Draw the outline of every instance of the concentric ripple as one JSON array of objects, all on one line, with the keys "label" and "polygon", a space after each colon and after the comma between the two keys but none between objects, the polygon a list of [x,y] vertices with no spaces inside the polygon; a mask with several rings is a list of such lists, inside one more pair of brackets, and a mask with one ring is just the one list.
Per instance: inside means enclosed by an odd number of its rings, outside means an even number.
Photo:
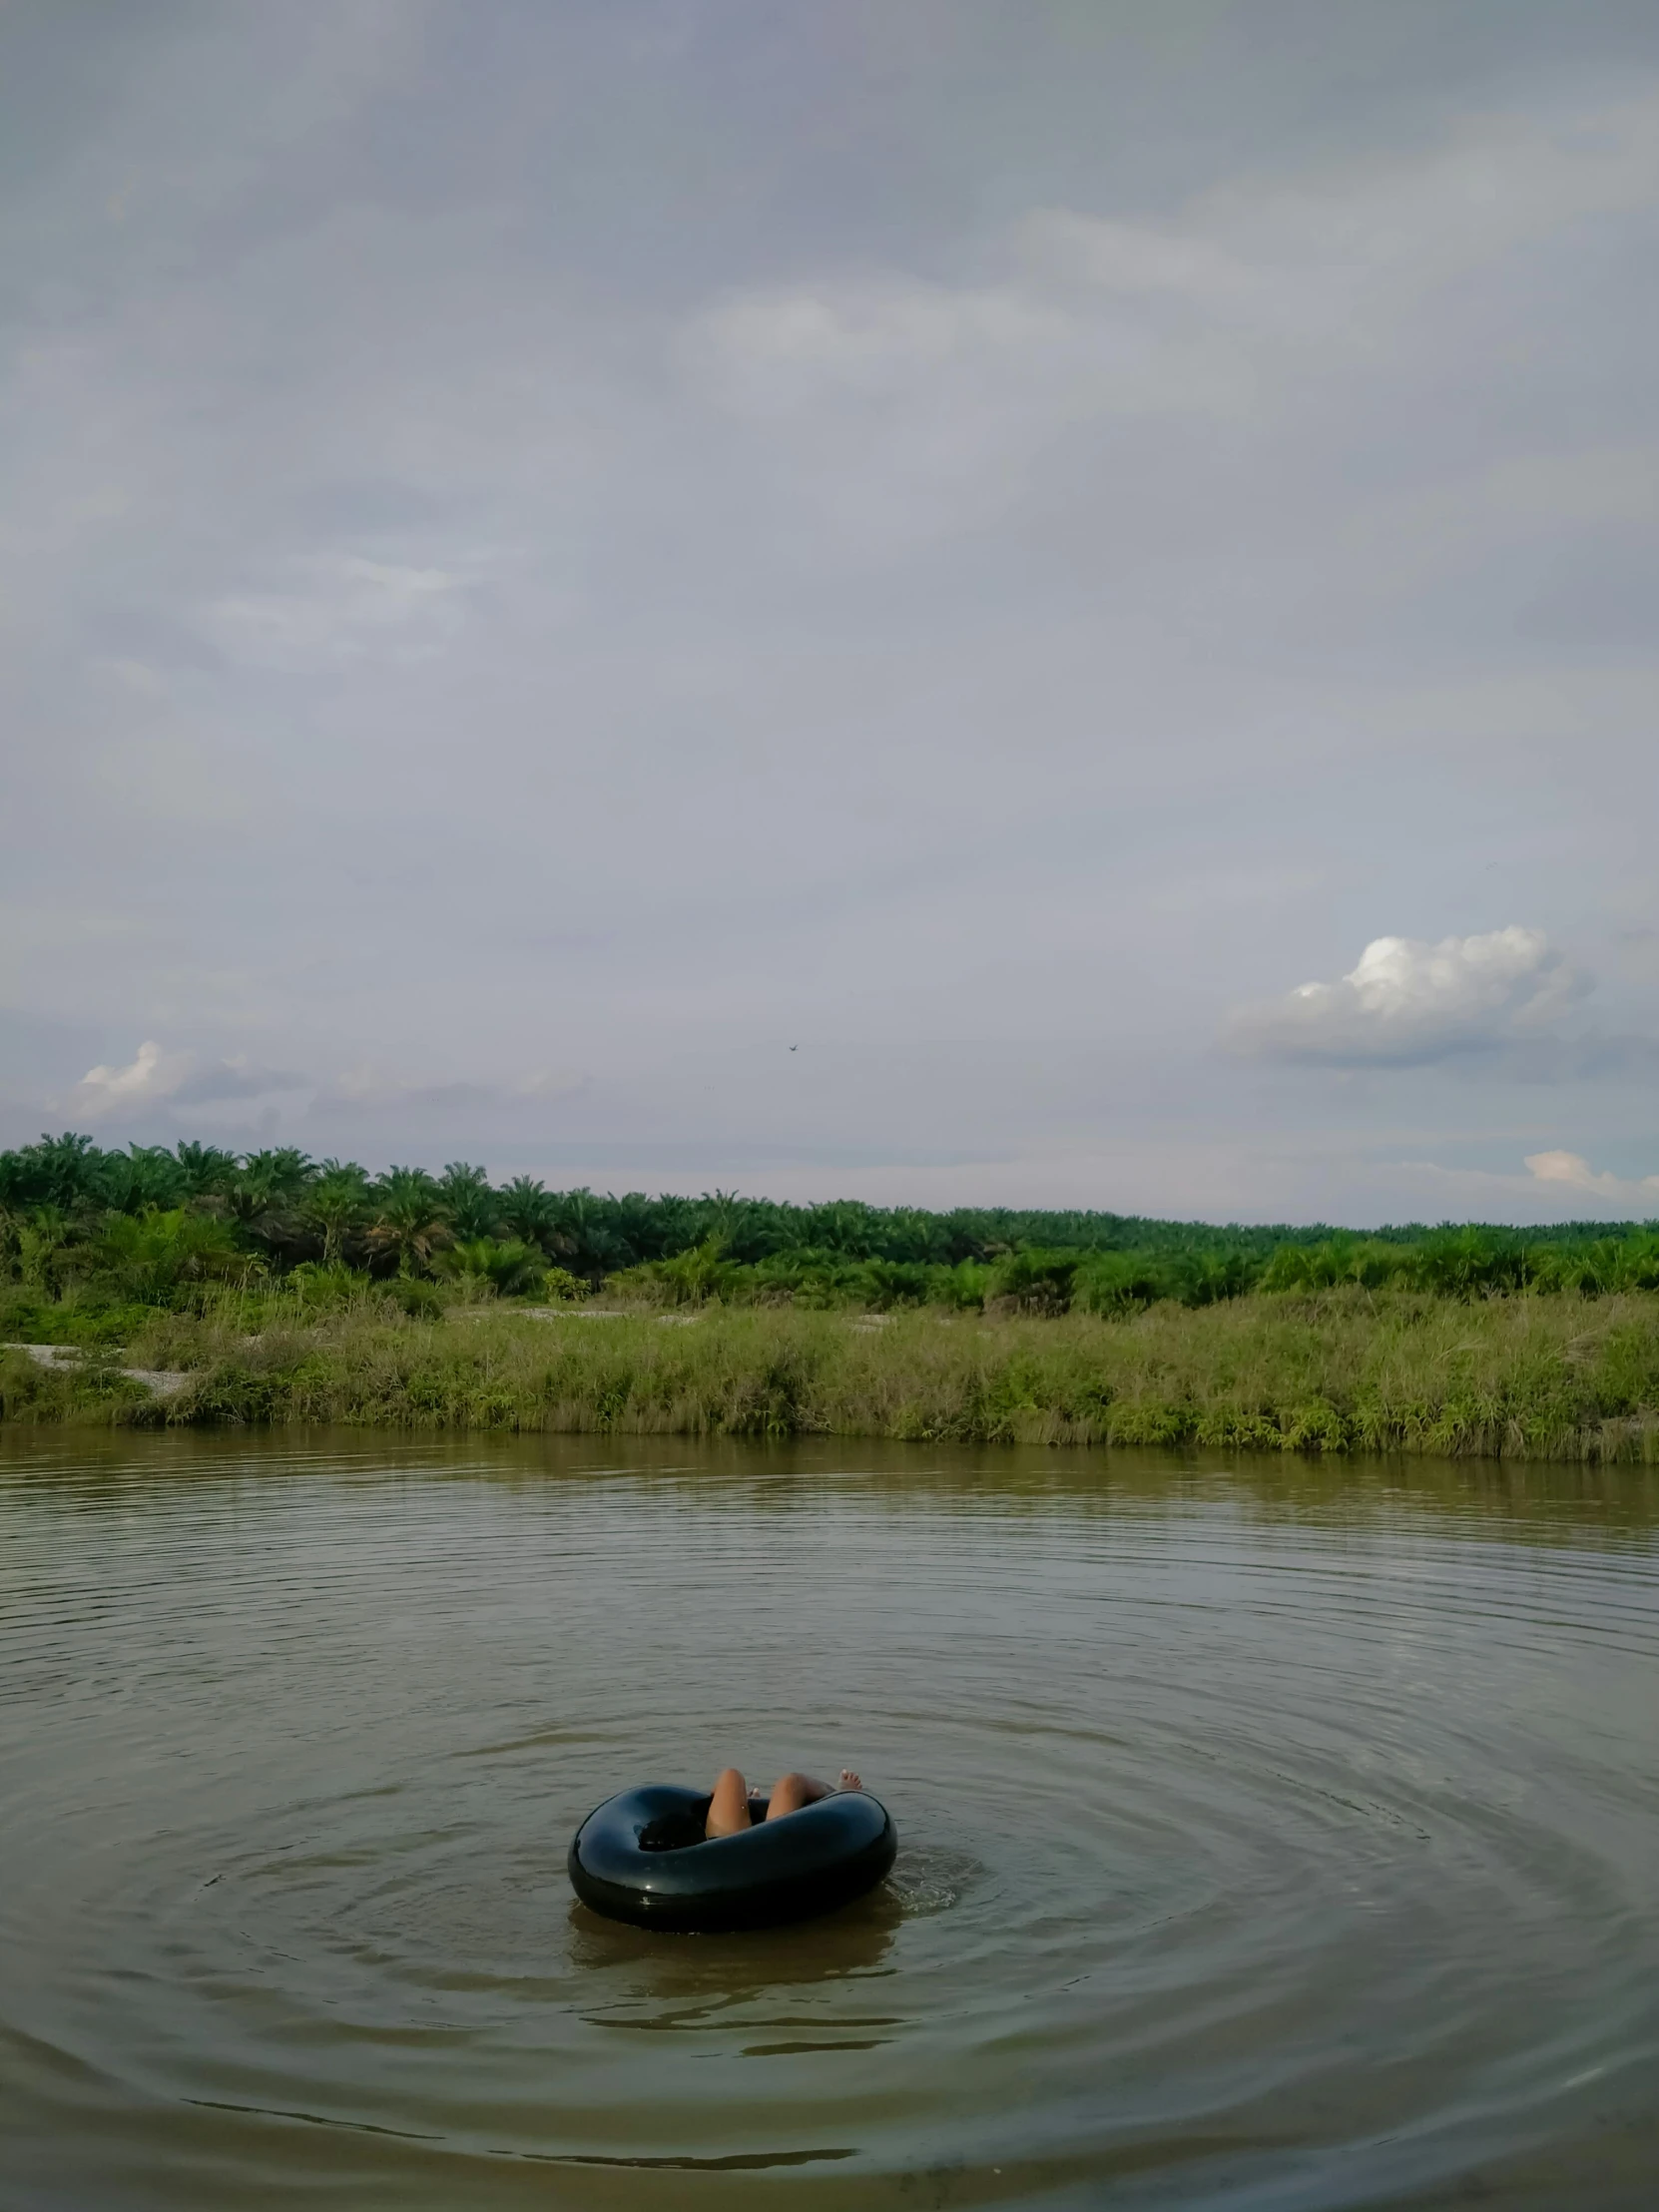
[{"label": "concentric ripple", "polygon": [[[1651,1478],[1534,1473],[1493,1488],[1453,1470],[1204,1471],[1130,1459],[815,1446],[773,1451],[561,1441],[463,1447],[58,1439],[0,1455],[0,2202],[35,2207],[650,2205],[1068,2206],[1643,2205],[1659,2202],[1659,1551]],[[572,1902],[562,1859],[581,1814],[632,1780],[705,1778],[735,1760],[752,1775],[853,1764],[895,1813],[902,1849],[890,1883],[833,1919],[764,1935],[670,1939],[603,1922]]]}]

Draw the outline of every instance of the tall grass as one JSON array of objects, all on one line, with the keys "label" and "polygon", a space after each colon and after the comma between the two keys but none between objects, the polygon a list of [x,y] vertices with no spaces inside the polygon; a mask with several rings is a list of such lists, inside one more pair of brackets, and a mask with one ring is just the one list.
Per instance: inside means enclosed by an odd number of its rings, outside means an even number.
[{"label": "tall grass", "polygon": [[[1659,1302],[1647,1296],[1538,1296],[1474,1302],[1348,1286],[1183,1308],[1168,1303],[1116,1320],[1075,1312],[1048,1319],[900,1311],[882,1321],[791,1307],[593,1317],[579,1309],[540,1318],[498,1304],[406,1313],[379,1292],[360,1291],[329,1309],[290,1294],[213,1292],[201,1314],[139,1309],[120,1353],[105,1345],[80,1372],[48,1371],[18,1353],[0,1355],[0,1418],[141,1423],[324,1422],[441,1430],[487,1429],[749,1435],[818,1434],[941,1440],[1200,1446],[1252,1451],[1378,1452],[1590,1460],[1659,1458]],[[184,1385],[165,1399],[122,1378],[121,1368],[183,1371]]]}]

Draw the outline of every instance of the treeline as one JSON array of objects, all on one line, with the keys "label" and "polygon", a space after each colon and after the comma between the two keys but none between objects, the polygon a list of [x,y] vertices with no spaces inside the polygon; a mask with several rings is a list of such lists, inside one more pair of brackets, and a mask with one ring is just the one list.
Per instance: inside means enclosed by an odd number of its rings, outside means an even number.
[{"label": "treeline", "polygon": [[73,1132],[0,1153],[0,1276],[35,1299],[115,1297],[167,1305],[214,1281],[286,1279],[317,1296],[384,1282],[414,1306],[447,1284],[463,1295],[578,1299],[603,1286],[624,1299],[663,1305],[721,1303],[884,1310],[917,1305],[1039,1314],[1127,1312],[1168,1300],[1194,1308],[1259,1292],[1319,1291],[1344,1285],[1467,1297],[1543,1291],[1610,1292],[1659,1289],[1659,1232],[1652,1225],[1575,1223],[1532,1230],[1411,1225],[1361,1235],[1321,1227],[1216,1227],[1104,1213],[999,1209],[882,1209],[851,1201],[802,1207],[717,1192],[697,1198],[550,1190],[529,1176],[493,1185],[483,1168],[455,1161],[437,1175],[409,1166],[372,1174],[360,1165],[278,1147],[242,1154],[200,1143],[107,1150]]}]

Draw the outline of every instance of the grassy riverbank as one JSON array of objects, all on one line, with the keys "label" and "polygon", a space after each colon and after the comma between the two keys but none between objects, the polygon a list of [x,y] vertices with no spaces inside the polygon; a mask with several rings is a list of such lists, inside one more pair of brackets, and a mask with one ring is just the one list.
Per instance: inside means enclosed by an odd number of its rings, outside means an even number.
[{"label": "grassy riverbank", "polygon": [[[361,1424],[424,1430],[614,1431],[671,1434],[820,1434],[936,1440],[1205,1445],[1268,1451],[1375,1451],[1564,1459],[1659,1459],[1659,1298],[1558,1295],[1469,1301],[1342,1288],[1313,1295],[1259,1296],[1193,1310],[1166,1304],[1114,1321],[1076,1313],[1046,1320],[904,1311],[880,1319],[807,1310],[706,1308],[695,1316],[542,1311],[489,1302],[414,1315],[376,1294],[318,1313],[291,1296],[222,1294],[198,1314],[132,1307],[84,1332],[69,1364],[50,1368],[20,1349],[0,1353],[0,1416],[12,1422]],[[173,1378],[162,1391],[123,1370]]]}]

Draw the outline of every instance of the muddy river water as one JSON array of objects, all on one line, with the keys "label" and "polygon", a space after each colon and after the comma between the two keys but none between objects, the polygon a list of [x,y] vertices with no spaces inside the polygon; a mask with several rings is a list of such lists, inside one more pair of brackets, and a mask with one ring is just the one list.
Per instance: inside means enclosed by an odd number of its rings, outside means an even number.
[{"label": "muddy river water", "polygon": [[[1643,1471],[1201,1464],[1138,1456],[818,1443],[776,1448],[583,1438],[431,1443],[376,1437],[11,1435],[0,1441],[0,2208],[233,2212],[242,2207],[1651,2207],[1659,2202],[1659,1480]],[[563,1873],[568,1835],[593,1803],[637,1779],[706,1781],[729,1760],[763,1783],[783,1767],[857,1767],[897,1820],[901,1855],[886,1887],[830,1920],[759,1936],[651,1937],[576,1906]]]}]

